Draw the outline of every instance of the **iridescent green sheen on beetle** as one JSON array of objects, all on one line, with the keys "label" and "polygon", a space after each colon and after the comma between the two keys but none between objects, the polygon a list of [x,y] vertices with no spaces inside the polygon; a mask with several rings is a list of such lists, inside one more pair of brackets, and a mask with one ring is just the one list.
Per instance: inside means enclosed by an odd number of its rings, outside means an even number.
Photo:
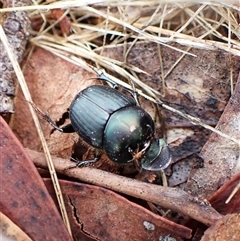
[{"label": "iridescent green sheen on beetle", "polygon": [[[85,89],[78,93],[72,102],[69,109],[69,116],[71,123],[70,125],[60,128],[49,118],[47,120],[54,128],[62,132],[77,132],[81,136],[84,141],[95,148],[104,150],[110,160],[120,164],[127,164],[132,161],[137,161],[140,166],[144,169],[154,171],[158,171],[167,167],[171,161],[171,155],[168,147],[164,140],[155,138],[155,126],[154,122],[149,114],[139,106],[137,100],[124,94],[116,89],[102,85],[94,85]],[[97,161],[99,158],[92,160],[80,162],[76,165],[80,166]],[[111,80],[105,78],[101,80],[112,82]]]},{"label": "iridescent green sheen on beetle", "polygon": [[[71,123],[75,131],[90,145],[105,151],[109,159],[120,164],[127,164],[135,159],[139,159],[141,167],[147,170],[157,171],[167,167],[171,159],[168,147],[167,146],[163,139],[157,140],[154,138],[155,132],[155,125],[150,115],[140,107],[139,107],[134,99],[125,95],[117,90],[107,86],[95,85],[87,88],[82,91],[76,96],[71,105],[69,111]],[[144,150],[147,145],[148,147]]]}]

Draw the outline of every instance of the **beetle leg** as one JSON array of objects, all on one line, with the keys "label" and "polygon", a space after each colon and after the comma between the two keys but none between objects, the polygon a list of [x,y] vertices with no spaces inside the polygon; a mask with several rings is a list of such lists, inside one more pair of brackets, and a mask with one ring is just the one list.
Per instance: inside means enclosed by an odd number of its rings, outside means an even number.
[{"label": "beetle leg", "polygon": [[57,130],[64,133],[71,133],[75,132],[75,131],[72,126],[71,124],[68,124],[62,127],[57,126],[57,125],[50,117],[48,113],[46,114],[43,113],[34,103],[30,103],[37,113],[54,128],[54,130],[52,132],[55,130]]},{"label": "beetle leg", "polygon": [[139,160],[140,156],[136,156],[141,152],[139,152],[139,148],[138,146],[137,151],[133,151],[129,146],[128,148],[129,154],[130,152],[133,157],[132,159],[128,161],[128,163],[133,162],[135,167],[136,167],[137,171],[140,172],[141,172],[142,169],[139,163]]},{"label": "beetle leg", "polygon": [[99,160],[100,156],[96,157],[93,159],[92,160],[80,161],[77,163],[77,167],[86,166],[93,163],[97,162]]},{"label": "beetle leg", "polygon": [[93,158],[95,159],[82,161],[72,158],[71,156],[71,161],[77,162],[75,164],[67,167],[63,169],[64,171],[70,169],[78,167],[88,166],[90,164],[97,162],[99,160],[100,156],[97,157]]},{"label": "beetle leg", "polygon": [[42,116],[44,120],[46,120],[54,129],[51,133],[55,130],[57,130],[63,133],[72,133],[76,131],[73,128],[72,124],[68,124],[62,127],[57,126],[55,122],[52,120],[48,114],[43,115],[45,114],[42,115]]},{"label": "beetle leg", "polygon": [[52,120],[48,114],[44,114],[46,115],[43,115],[43,119],[47,121],[54,129],[50,132],[52,133],[56,130],[57,130],[63,133],[72,133],[76,131],[73,128],[72,124],[68,124],[62,127],[60,127]]},{"label": "beetle leg", "polygon": [[72,133],[76,131],[74,130],[72,124],[68,124],[60,128],[61,130],[61,132],[66,133]]},{"label": "beetle leg", "polygon": [[130,90],[128,90],[133,97],[136,102],[136,103],[140,108],[140,106],[137,96],[137,92],[134,84],[132,80],[130,80],[132,87],[132,89]]},{"label": "beetle leg", "polygon": [[134,165],[139,173],[142,171],[141,165],[139,164],[139,160],[135,159],[133,159],[133,161]]},{"label": "beetle leg", "polygon": [[115,81],[108,77],[106,75],[103,71],[100,71],[96,69],[94,69],[97,73],[98,74],[98,78],[101,80],[108,82],[112,84],[114,89],[118,89],[118,85]]},{"label": "beetle leg", "polygon": [[72,133],[76,131],[73,128],[72,124],[68,124],[62,127],[57,126],[48,115],[46,115],[43,117],[54,129],[50,132],[52,133],[56,130],[57,130],[63,133]]},{"label": "beetle leg", "polygon": [[81,161],[81,160],[76,159],[72,157],[71,156],[71,161],[75,162],[75,164],[67,167],[63,169],[66,170],[71,169],[77,167],[79,167],[88,166],[88,165],[96,162],[100,159],[101,155],[102,154],[95,154],[95,155],[94,159],[90,160]]},{"label": "beetle leg", "polygon": [[141,150],[139,150],[139,146],[135,152],[134,151],[130,149],[129,153],[130,152],[133,156],[133,159],[130,161],[138,160],[136,161],[140,160],[145,153],[145,152],[150,145],[151,143],[149,140],[148,142],[144,144],[144,148]]},{"label": "beetle leg", "polygon": [[[118,85],[115,81],[108,77],[106,75],[104,72],[97,69],[93,69],[95,70],[96,73],[97,71],[98,77],[99,79],[110,83],[112,84],[114,89],[118,89]],[[140,106],[137,96],[137,92],[135,88],[134,84],[131,80],[132,88],[133,89],[128,88],[123,86],[124,89],[130,93],[136,102],[137,106]]]},{"label": "beetle leg", "polygon": [[30,103],[37,113],[53,127],[55,127],[53,128],[61,132],[62,132],[62,129],[56,125],[54,121],[52,120],[48,114],[49,113],[45,114],[35,105],[36,104],[30,102]]}]

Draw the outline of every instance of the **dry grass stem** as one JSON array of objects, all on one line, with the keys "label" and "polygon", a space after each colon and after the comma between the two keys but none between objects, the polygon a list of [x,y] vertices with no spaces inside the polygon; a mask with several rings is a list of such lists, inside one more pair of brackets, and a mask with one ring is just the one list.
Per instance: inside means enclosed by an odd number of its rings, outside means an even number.
[{"label": "dry grass stem", "polygon": [[[91,61],[96,67],[103,68],[108,72],[116,72],[125,80],[129,79],[135,83],[138,88],[139,94],[156,103],[156,99],[161,98],[161,94],[147,85],[141,82],[133,73],[145,73],[141,69],[101,55],[106,43],[106,34],[112,39],[109,44],[113,46],[117,44],[125,43],[130,37],[133,44],[138,41],[144,41],[153,42],[167,46],[183,53],[182,58],[187,54],[194,56],[191,52],[191,47],[209,50],[222,50],[234,55],[240,56],[239,27],[238,5],[234,5],[234,1],[204,2],[199,3],[199,1],[188,2],[182,1],[175,2],[171,1],[148,1],[147,5],[142,1],[108,1],[100,3],[102,1],[66,1],[62,2],[53,2],[48,5],[42,5],[34,6],[36,10],[32,13],[32,17],[41,16],[45,15],[42,25],[46,26],[48,11],[44,15],[43,10],[49,10],[55,8],[67,9],[64,14],[68,14],[70,20],[72,24],[73,32],[68,36],[61,36],[61,34],[56,28],[56,21],[48,21],[48,27],[42,28],[32,40],[33,45],[42,47],[55,54],[73,63],[89,70],[90,66],[80,59]],[[175,109],[163,103],[163,107],[186,118],[195,124],[200,125],[238,144],[240,143],[239,141],[205,124],[200,120]],[[188,51],[183,51],[168,45],[171,41],[182,45],[189,46]],[[123,80],[115,80],[119,84],[129,87]],[[125,54],[122,58],[126,60],[130,48],[125,50]],[[222,32],[222,26],[229,32],[226,36]],[[89,22],[90,18],[95,19],[94,23]],[[165,73],[164,80],[169,73]],[[172,67],[173,69],[181,59]],[[91,3],[96,5],[86,6]],[[231,80],[232,86],[233,92],[233,80]],[[101,38],[105,40],[99,42]]]},{"label": "dry grass stem", "polygon": [[[185,118],[194,124],[199,125],[214,132],[236,144],[240,147],[240,141],[204,123],[199,119],[174,108],[162,102],[161,97],[164,89],[160,92],[144,83],[139,79],[137,74],[151,75],[138,67],[127,64],[127,57],[132,47],[139,41],[153,42],[161,46],[166,46],[181,53],[181,57],[173,65],[168,72],[164,73],[160,47],[158,52],[162,74],[162,83],[170,73],[181,61],[187,55],[198,57],[191,53],[191,48],[197,48],[207,50],[221,50],[227,52],[230,60],[232,55],[240,56],[240,43],[239,8],[240,4],[235,1],[192,1],[180,0],[176,1],[170,0],[153,0],[143,1],[103,1],[99,0],[71,1],[67,0],[63,1],[47,1],[33,0],[30,6],[7,8],[0,8],[0,14],[10,11],[28,11],[33,23],[37,25],[32,32],[31,46],[38,46],[68,61],[89,71],[98,72],[100,68],[106,71],[106,75],[112,79],[118,84],[131,89],[130,81],[135,84],[138,93],[147,99],[176,114]],[[34,109],[29,105],[30,110],[39,134],[48,163],[50,173],[52,177],[63,218],[70,231],[70,227],[60,188],[53,163],[37,117]],[[8,58],[12,58],[14,68],[27,102],[32,102],[29,92],[19,65],[10,50]],[[102,55],[106,47],[114,47],[123,43],[124,49],[123,61],[116,60]],[[58,23],[67,16],[72,26],[71,34],[63,34]],[[51,17],[51,9],[63,9],[63,16],[56,20]],[[186,46],[186,52],[169,44],[176,43]],[[0,31],[1,41],[7,43],[4,32],[0,24]],[[234,80],[230,79],[232,94],[234,89]],[[114,76],[107,73],[117,73],[118,79]],[[240,189],[238,184],[236,191]],[[126,44],[132,42],[131,46]]]},{"label": "dry grass stem", "polygon": [[[143,1],[101,1],[97,0],[81,1],[57,1],[47,2],[35,1],[33,5],[22,8],[0,9],[1,12],[16,10],[29,10],[32,19],[41,19],[42,23],[34,33],[31,41],[34,46],[39,46],[73,63],[91,71],[94,67],[103,68],[108,72],[117,72],[121,79],[114,78],[118,84],[128,87],[127,80],[131,80],[137,87],[139,94],[154,102],[160,102],[161,106],[184,117],[193,123],[204,127],[238,144],[239,146],[240,141],[233,138],[207,125],[200,120],[175,109],[161,102],[161,93],[155,90],[142,82],[136,77],[136,73],[145,73],[142,70],[135,66],[126,65],[126,60],[128,54],[131,47],[138,41],[144,41],[153,42],[173,49],[182,52],[182,56],[171,69],[175,67],[185,55],[196,56],[191,53],[191,47],[209,50],[221,50],[233,55],[240,56],[239,6],[236,1],[171,1],[149,0],[147,3]],[[118,44],[124,44],[125,49],[123,58],[125,61],[121,62],[101,55],[106,45],[115,47]],[[63,35],[57,26],[57,24],[66,14],[72,25],[72,31],[69,36]],[[65,11],[63,16],[56,21],[50,18],[50,9],[62,8]],[[168,45],[173,42],[178,43],[189,47],[187,52]],[[126,48],[126,43],[130,41],[133,43],[129,49]],[[169,72],[162,76],[164,81]],[[232,90],[234,82],[231,78]],[[87,60],[88,64],[84,61]]]},{"label": "dry grass stem", "polygon": [[[29,108],[34,121],[34,123],[38,132],[39,137],[41,140],[43,148],[46,158],[50,174],[52,179],[56,194],[60,209],[65,225],[66,225],[69,232],[71,235],[71,230],[69,221],[64,203],[64,202],[61,190],[56,173],[48,147],[45,139],[36,113],[32,106],[32,105],[29,104]],[[8,42],[8,40],[3,29],[1,25],[0,26],[0,39],[4,46],[11,62],[17,77],[20,86],[23,92],[25,98],[27,102],[32,103],[31,95],[28,88],[24,77],[18,62],[15,55],[12,51],[11,47]]]}]

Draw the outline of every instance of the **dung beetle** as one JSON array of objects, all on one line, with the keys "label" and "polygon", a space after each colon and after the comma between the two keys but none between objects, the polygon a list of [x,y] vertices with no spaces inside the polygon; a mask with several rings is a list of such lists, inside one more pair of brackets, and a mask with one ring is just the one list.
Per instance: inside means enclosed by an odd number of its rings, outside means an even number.
[{"label": "dung beetle", "polygon": [[[69,116],[71,123],[61,128],[52,121],[48,115],[43,115],[46,120],[56,129],[65,133],[77,132],[84,141],[95,148],[104,150],[109,159],[119,164],[126,164],[133,161],[138,163],[144,170],[158,171],[166,168],[171,163],[171,155],[168,147],[164,140],[155,138],[155,126],[154,122],[149,114],[139,106],[136,96],[128,90],[133,97],[128,96],[114,88],[103,85],[93,85],[83,90],[78,93],[72,102],[69,109]],[[116,87],[116,83],[105,75],[101,74],[98,79],[112,83]],[[90,163],[95,162],[99,159],[98,155],[94,160],[79,161],[77,166],[81,166]]]}]

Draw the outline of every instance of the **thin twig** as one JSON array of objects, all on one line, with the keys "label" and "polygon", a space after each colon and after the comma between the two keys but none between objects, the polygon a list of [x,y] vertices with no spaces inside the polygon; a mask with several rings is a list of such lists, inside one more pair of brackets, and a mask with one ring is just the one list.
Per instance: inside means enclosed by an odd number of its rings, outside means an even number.
[{"label": "thin twig", "polygon": [[[104,187],[115,191],[148,201],[159,205],[165,208],[184,214],[209,226],[213,225],[218,220],[222,218],[222,215],[212,208],[206,200],[201,200],[192,196],[178,188],[171,188],[143,182],[130,178],[128,178],[90,167],[85,167],[65,170],[69,165],[69,160],[53,157],[54,164],[57,171],[81,181]],[[44,155],[38,152],[27,149],[26,150],[36,166],[43,168],[46,168],[46,163],[44,157]]]}]

